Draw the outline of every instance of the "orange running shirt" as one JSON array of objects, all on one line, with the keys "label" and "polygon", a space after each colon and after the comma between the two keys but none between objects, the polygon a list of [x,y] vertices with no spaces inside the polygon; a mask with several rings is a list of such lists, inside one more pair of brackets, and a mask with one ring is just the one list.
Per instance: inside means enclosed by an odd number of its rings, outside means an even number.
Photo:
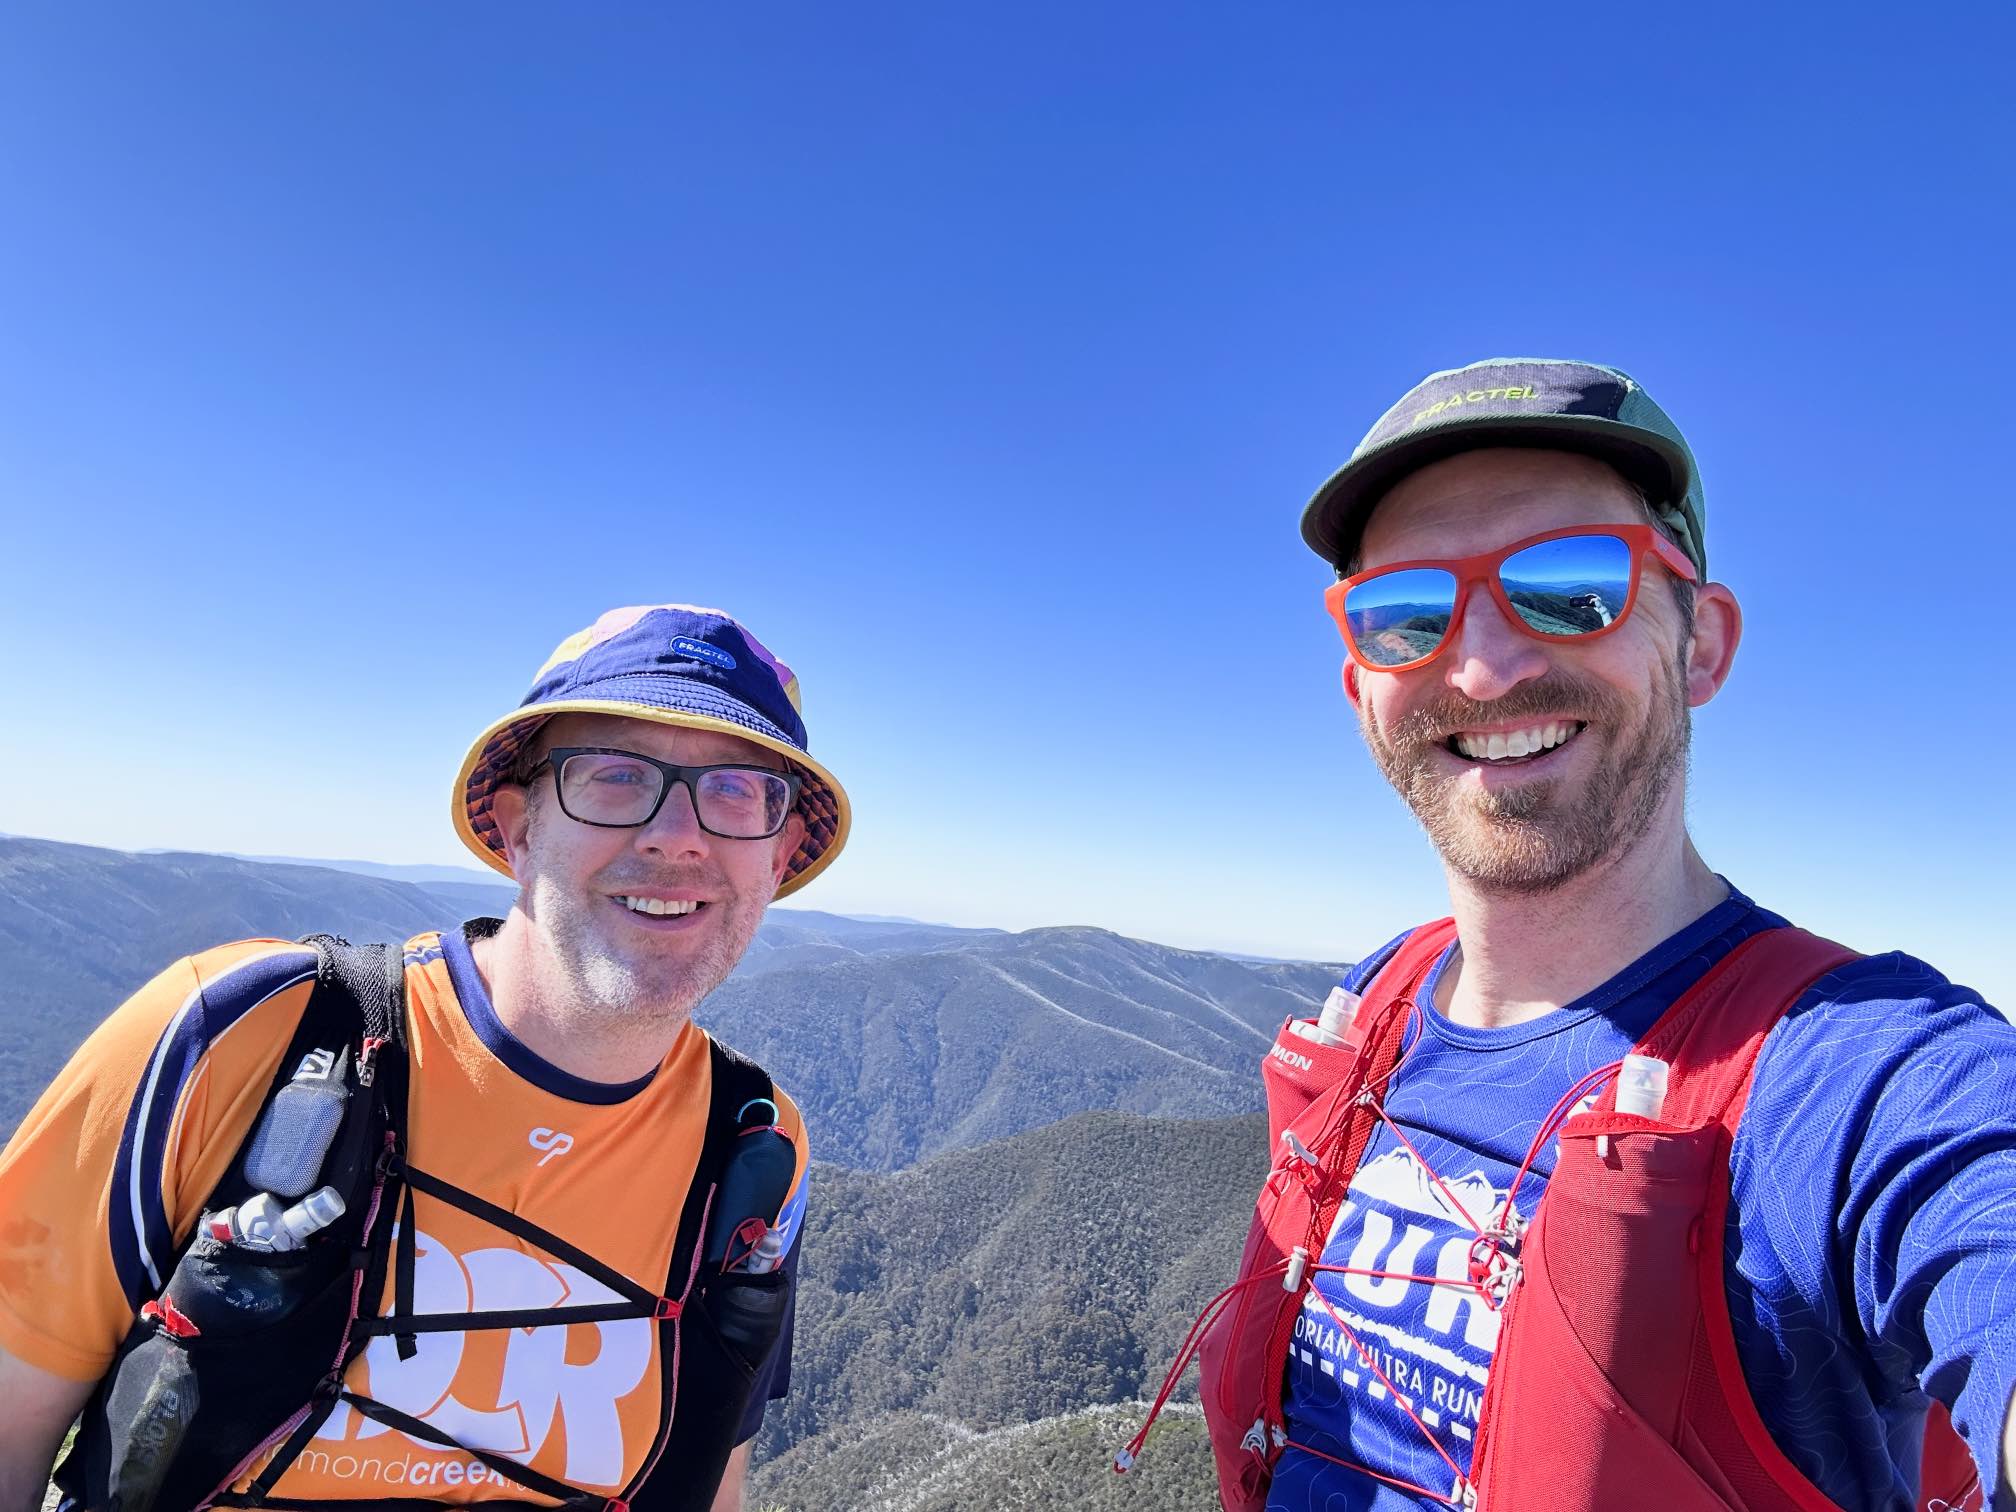
[{"label": "orange running shirt", "polygon": [[[31,1363],[76,1381],[104,1374],[142,1302],[157,1294],[213,1189],[249,1132],[312,989],[316,955],[297,943],[255,939],[184,958],[145,986],[98,1027],[26,1117],[0,1158],[0,1344]],[[699,1159],[712,1079],[706,1034],[690,1024],[651,1076],[619,1086],[581,1081],[533,1054],[498,1022],[462,931],[417,936],[406,945],[412,1164],[560,1236],[655,1293],[664,1287],[680,1211]],[[376,1338],[350,1368],[348,1385],[458,1438],[584,1488],[617,1494],[649,1453],[659,1422],[658,1328],[646,1319],[531,1329],[420,1334],[415,1356],[401,1362],[391,1338]],[[575,1268],[459,1209],[418,1194],[415,1310],[425,1313],[537,1308],[617,1299]],[[414,1496],[449,1503],[542,1499],[473,1459],[363,1418],[341,1403],[272,1494],[307,1499]],[[779,1122],[798,1147],[798,1170],[780,1223],[794,1259],[805,1204],[806,1140],[798,1109],[779,1091]],[[755,1434],[765,1402],[788,1386],[789,1331],[768,1363],[740,1437]]]}]

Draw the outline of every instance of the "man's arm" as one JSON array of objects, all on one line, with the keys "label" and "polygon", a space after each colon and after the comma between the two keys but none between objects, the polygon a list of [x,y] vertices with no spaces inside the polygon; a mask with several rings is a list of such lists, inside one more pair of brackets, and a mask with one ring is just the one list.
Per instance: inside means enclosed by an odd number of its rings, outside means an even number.
[{"label": "man's arm", "polygon": [[[31,1365],[0,1347],[0,1420],[0,1512],[37,1512],[43,1501],[50,1471],[64,1435],[88,1398],[94,1383],[73,1381]],[[729,1512],[739,1512],[739,1493]]]},{"label": "man's arm", "polygon": [[[738,1446],[730,1457],[712,1507],[712,1512],[743,1512],[743,1491],[753,1446],[753,1439]],[[0,1508],[0,1512],[16,1512],[12,1507]]]},{"label": "man's arm", "polygon": [[[2005,1300],[2008,1277],[2016,1271],[2016,1109],[2006,1092],[2016,1074],[2016,1028],[1977,997],[1909,956],[1891,955],[1860,960],[1824,979],[1766,1039],[1731,1161],[1742,1256],[1732,1261],[1730,1288],[1750,1293],[1733,1319],[1750,1384],[1768,1425],[1801,1471],[1839,1501],[1901,1469],[1876,1440],[1801,1432],[1794,1419],[1817,1422],[1868,1401],[1871,1368],[1895,1401],[1916,1388],[1948,1407],[1989,1492],[2010,1478],[2003,1451],[2016,1375],[2016,1322]],[[1829,1334],[1856,1347],[1851,1351],[1806,1348]]]}]

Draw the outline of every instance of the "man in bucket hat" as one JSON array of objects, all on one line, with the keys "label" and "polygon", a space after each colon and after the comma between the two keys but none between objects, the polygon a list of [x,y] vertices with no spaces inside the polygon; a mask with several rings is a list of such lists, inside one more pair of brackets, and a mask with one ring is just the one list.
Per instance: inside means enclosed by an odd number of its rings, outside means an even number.
[{"label": "man in bucket hat", "polygon": [[1792,929],[1711,870],[1689,841],[1683,805],[1691,709],[1709,703],[1729,675],[1742,624],[1733,593],[1707,578],[1703,494],[1692,454],[1672,421],[1627,374],[1588,362],[1498,359],[1431,375],[1392,407],[1306,508],[1302,536],[1336,574],[1325,600],[1345,643],[1344,686],[1374,760],[1425,828],[1444,864],[1454,917],[1407,933],[1355,967],[1319,1022],[1288,1025],[1265,1064],[1275,1155],[1236,1286],[1204,1341],[1204,1398],[1225,1506],[1238,1512],[1469,1507],[1505,1512],[1623,1507],[1764,1509],[1974,1507],[1997,1481],[2016,1366],[2016,1031],[1975,994],[1904,954],[1865,957]]},{"label": "man in bucket hat", "polygon": [[[741,960],[769,902],[806,884],[838,855],[850,825],[844,790],[809,753],[793,673],[725,613],[673,604],[612,611],[556,649],[521,706],[479,735],[455,784],[454,823],[469,848],[520,888],[508,916],[404,942],[402,1030],[315,1042],[324,1024],[352,1025],[357,1009],[322,1007],[357,977],[357,948],[257,939],[179,961],[114,1012],[45,1093],[0,1158],[0,1210],[8,1221],[0,1297],[0,1509],[35,1506],[63,1429],[84,1409],[83,1432],[57,1478],[73,1506],[265,1502],[524,1501],[531,1492],[577,1507],[735,1508],[765,1400],[783,1395],[789,1373],[789,1281],[804,1209],[805,1132],[789,1097],[690,1021],[695,1007]],[[270,1299],[319,1262],[331,1265],[352,1316],[317,1321]],[[236,1342],[246,1332],[280,1356],[339,1362],[298,1404]],[[377,1110],[385,1151],[333,1176],[365,1111]],[[207,1485],[188,1465],[238,1431],[247,1438]],[[333,1329],[309,1352],[288,1330]]]}]

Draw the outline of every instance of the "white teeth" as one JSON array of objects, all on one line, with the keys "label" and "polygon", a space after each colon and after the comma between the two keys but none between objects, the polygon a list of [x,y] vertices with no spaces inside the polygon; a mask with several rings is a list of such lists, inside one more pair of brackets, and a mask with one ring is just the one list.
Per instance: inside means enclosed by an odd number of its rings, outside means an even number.
[{"label": "white teeth", "polygon": [[1574,721],[1555,721],[1513,732],[1484,735],[1456,734],[1453,744],[1461,754],[1473,760],[1508,760],[1535,754],[1563,744],[1579,730]]},{"label": "white teeth", "polygon": [[698,907],[697,902],[689,900],[680,901],[622,896],[615,900],[632,911],[654,916],[671,916],[691,913]]}]

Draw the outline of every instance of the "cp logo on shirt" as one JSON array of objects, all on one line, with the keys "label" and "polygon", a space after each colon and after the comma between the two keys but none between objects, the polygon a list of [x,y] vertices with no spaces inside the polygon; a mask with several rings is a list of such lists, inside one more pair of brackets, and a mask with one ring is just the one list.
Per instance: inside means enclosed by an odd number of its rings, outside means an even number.
[{"label": "cp logo on shirt", "polygon": [[570,1134],[541,1126],[531,1130],[528,1136],[528,1142],[532,1148],[546,1152],[536,1164],[542,1167],[551,1159],[568,1152],[575,1142]]},{"label": "cp logo on shirt", "polygon": [[[489,1450],[529,1464],[540,1452],[558,1423],[565,1439],[565,1479],[586,1486],[621,1486],[627,1476],[619,1402],[641,1384],[653,1358],[653,1323],[646,1318],[570,1326],[598,1331],[599,1347],[590,1359],[568,1358],[569,1325],[494,1331],[420,1333],[413,1358],[401,1361],[391,1337],[373,1338],[364,1355],[365,1374],[357,1389],[446,1433],[468,1448]],[[512,1248],[483,1248],[458,1256],[422,1230],[416,1233],[415,1312],[432,1313],[536,1309],[624,1300],[599,1282],[563,1262],[548,1262]],[[359,1415],[353,1437],[360,1441],[389,1434],[431,1454],[449,1452]],[[321,1439],[350,1439],[354,1414],[341,1403],[316,1435]],[[500,1370],[495,1349],[476,1344],[503,1336]]]}]

